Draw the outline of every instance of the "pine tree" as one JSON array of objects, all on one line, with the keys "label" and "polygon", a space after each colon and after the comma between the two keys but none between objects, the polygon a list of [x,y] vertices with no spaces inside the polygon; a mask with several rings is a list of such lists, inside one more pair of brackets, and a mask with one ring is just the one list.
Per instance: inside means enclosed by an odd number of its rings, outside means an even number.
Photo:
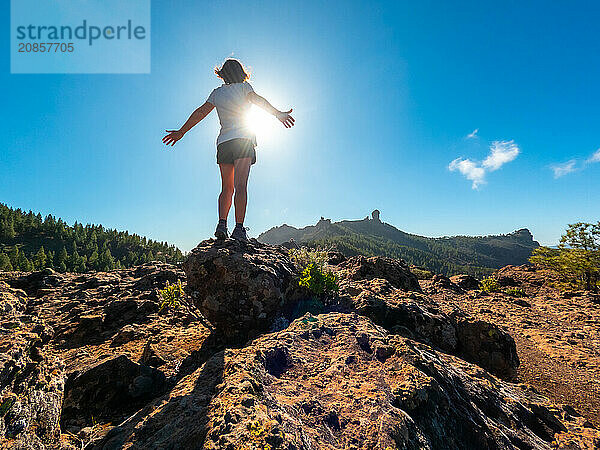
[{"label": "pine tree", "polygon": [[54,268],[54,263],[55,253],[51,251],[48,251],[46,255],[46,266],[44,267],[53,268]]},{"label": "pine tree", "polygon": [[14,270],[19,270],[19,250],[17,246],[15,246],[10,249],[9,256],[11,263],[12,267],[13,265]]},{"label": "pine tree", "polygon": [[67,252],[65,247],[63,246],[60,251],[60,252],[57,253],[57,258],[55,262],[55,267],[59,268],[60,272],[65,272],[67,269],[66,263],[68,256]]},{"label": "pine tree", "polygon": [[69,270],[72,271],[78,272],[77,268],[78,268],[80,263],[80,259],[81,259],[76,249],[68,258],[66,263]]},{"label": "pine tree", "polygon": [[77,264],[75,271],[79,273],[83,273],[86,272],[87,268],[86,267],[86,260],[87,262],[85,255],[84,256],[80,256],[78,259]]},{"label": "pine tree", "polygon": [[34,270],[34,266],[28,258],[22,253],[20,253],[19,270],[23,271],[30,272]]},{"label": "pine tree", "polygon": [[99,270],[98,267],[98,263],[99,257],[97,251],[94,250],[88,259],[88,263],[87,266],[89,270]]},{"label": "pine tree", "polygon": [[106,271],[111,270],[114,268],[114,260],[111,254],[109,249],[108,248],[100,255],[98,264],[99,268],[98,270],[102,271]]},{"label": "pine tree", "polygon": [[0,252],[0,271],[12,271],[13,269],[10,258],[7,254],[3,253]]},{"label": "pine tree", "polygon": [[0,221],[0,236],[4,239],[12,239],[15,237],[14,222],[12,216],[11,216],[7,219],[3,219],[5,220]]},{"label": "pine tree", "polygon": [[32,262],[36,270],[40,270],[43,269],[46,265],[46,256],[45,251],[43,246],[42,246],[35,255]]}]

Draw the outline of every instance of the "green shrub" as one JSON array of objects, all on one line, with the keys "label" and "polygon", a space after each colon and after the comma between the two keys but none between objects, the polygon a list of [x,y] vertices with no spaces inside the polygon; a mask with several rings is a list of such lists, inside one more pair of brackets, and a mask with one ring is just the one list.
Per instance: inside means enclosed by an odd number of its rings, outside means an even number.
[{"label": "green shrub", "polygon": [[172,285],[167,281],[165,288],[159,291],[159,294],[162,300],[162,302],[159,311],[162,311],[165,307],[178,308],[180,307],[184,298],[185,294],[180,279],[177,283]]},{"label": "green shrub", "polygon": [[321,296],[331,294],[338,291],[338,281],[337,276],[328,268],[327,259],[327,251],[320,249],[313,250],[305,248],[299,249],[290,249],[289,255],[292,260],[300,270],[300,276],[298,280],[299,285],[306,288],[312,293],[317,296]]},{"label": "green shrub", "polygon": [[299,280],[299,285],[308,288],[314,295],[321,295],[331,293],[338,290],[337,277],[332,272],[321,269],[317,264],[311,262],[302,272],[301,277]]},{"label": "green shrub", "polygon": [[500,289],[500,287],[496,278],[490,276],[485,278],[481,281],[481,289],[486,292],[490,293],[494,292],[498,292]]},{"label": "green shrub", "polygon": [[526,293],[520,288],[519,288],[512,287],[505,290],[505,294],[515,297],[526,297]]},{"label": "green shrub", "polygon": [[431,271],[427,270],[423,268],[413,266],[409,270],[420,280],[427,280],[431,279],[434,275],[435,274]]}]

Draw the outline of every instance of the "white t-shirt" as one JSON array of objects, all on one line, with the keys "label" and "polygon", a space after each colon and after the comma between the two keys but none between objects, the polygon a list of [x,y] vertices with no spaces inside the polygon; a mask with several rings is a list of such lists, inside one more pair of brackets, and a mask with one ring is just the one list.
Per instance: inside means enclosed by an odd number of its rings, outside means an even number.
[{"label": "white t-shirt", "polygon": [[254,91],[248,82],[242,83],[224,84],[212,91],[207,100],[216,107],[221,127],[220,133],[217,139],[217,145],[223,142],[237,138],[244,138],[251,139],[256,146],[256,139],[255,135],[249,128],[246,123],[246,115],[251,106],[251,102],[247,98],[247,94]]}]

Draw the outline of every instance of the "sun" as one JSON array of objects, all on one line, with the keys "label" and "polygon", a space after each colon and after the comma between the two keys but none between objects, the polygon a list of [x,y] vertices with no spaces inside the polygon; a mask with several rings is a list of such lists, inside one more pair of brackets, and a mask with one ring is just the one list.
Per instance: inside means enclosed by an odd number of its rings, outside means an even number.
[{"label": "sun", "polygon": [[272,135],[276,125],[276,119],[263,110],[253,104],[245,117],[246,124],[257,136],[259,138],[268,138]]}]

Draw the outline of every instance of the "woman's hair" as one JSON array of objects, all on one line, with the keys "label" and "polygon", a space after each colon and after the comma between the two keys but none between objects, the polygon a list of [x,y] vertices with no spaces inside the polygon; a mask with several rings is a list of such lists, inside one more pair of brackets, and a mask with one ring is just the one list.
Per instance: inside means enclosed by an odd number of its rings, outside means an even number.
[{"label": "woman's hair", "polygon": [[237,83],[241,83],[250,78],[240,61],[236,59],[227,59],[220,68],[216,66],[215,71],[216,75],[220,78],[227,84]]}]

